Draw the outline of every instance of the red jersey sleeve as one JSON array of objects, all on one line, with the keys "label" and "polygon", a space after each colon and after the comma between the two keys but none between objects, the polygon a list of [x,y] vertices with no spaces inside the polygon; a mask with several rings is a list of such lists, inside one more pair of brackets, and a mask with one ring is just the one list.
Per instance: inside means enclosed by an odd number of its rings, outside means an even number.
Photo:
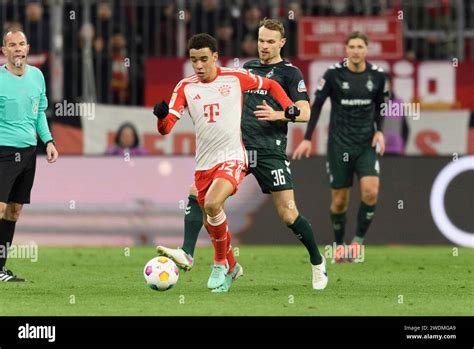
[{"label": "red jersey sleeve", "polygon": [[240,69],[236,71],[235,77],[236,76],[238,77],[241,85],[242,91],[252,90],[259,89],[268,90],[273,96],[280,104],[284,110],[289,106],[293,105],[293,103],[287,95],[283,89],[276,81],[253,74],[246,70]]},{"label": "red jersey sleeve", "polygon": [[174,90],[171,98],[169,104],[169,114],[163,119],[157,121],[157,127],[160,134],[164,135],[169,133],[172,129],[177,121],[179,120],[184,109],[187,105],[187,103],[184,91],[184,87],[186,84],[182,81],[180,81]]},{"label": "red jersey sleeve", "polygon": [[157,128],[160,134],[165,135],[169,133],[171,131],[178,119],[176,116],[170,113],[163,119],[158,119],[157,124]]},{"label": "red jersey sleeve", "polygon": [[185,97],[184,88],[186,86],[186,82],[180,81],[175,88],[169,103],[169,113],[175,115],[178,119],[180,118],[183,111],[187,106],[186,95]]},{"label": "red jersey sleeve", "polygon": [[288,107],[294,105],[294,104],[290,98],[289,98],[284,90],[279,83],[271,79],[266,78],[262,78],[263,82],[262,90],[268,90],[272,95],[279,103],[282,107],[284,111]]},{"label": "red jersey sleeve", "polygon": [[253,74],[250,72],[246,70],[242,69],[237,69],[239,70],[235,70],[235,74],[234,75],[238,78],[240,82],[241,88],[243,92],[249,90],[261,89],[263,84],[263,80],[260,76]]}]

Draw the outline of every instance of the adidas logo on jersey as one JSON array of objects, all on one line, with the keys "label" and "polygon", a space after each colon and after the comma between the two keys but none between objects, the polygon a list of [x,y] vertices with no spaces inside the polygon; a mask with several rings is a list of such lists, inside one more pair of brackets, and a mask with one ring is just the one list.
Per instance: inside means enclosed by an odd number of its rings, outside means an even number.
[{"label": "adidas logo on jersey", "polygon": [[200,100],[201,98],[199,94],[196,94],[198,95],[194,96],[193,100]]}]

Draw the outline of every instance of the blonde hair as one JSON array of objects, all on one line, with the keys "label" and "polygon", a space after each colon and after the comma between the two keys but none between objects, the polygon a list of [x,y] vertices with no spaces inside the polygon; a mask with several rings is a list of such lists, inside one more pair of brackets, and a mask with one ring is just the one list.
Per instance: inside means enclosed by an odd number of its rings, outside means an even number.
[{"label": "blonde hair", "polygon": [[278,21],[279,20],[264,18],[265,19],[261,20],[259,28],[262,27],[264,27],[270,30],[277,31],[279,31],[281,35],[281,38],[285,38],[285,30],[282,22]]},{"label": "blonde hair", "polygon": [[353,39],[359,39],[363,40],[367,47],[368,45],[368,38],[366,35],[359,31],[355,31],[348,35],[348,36],[346,40],[346,45],[348,45],[349,41]]}]

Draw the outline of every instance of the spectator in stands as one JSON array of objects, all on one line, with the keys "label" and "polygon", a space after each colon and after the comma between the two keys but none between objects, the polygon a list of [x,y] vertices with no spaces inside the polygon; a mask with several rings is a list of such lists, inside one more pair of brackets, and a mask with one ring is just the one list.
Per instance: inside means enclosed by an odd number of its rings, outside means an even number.
[{"label": "spectator in stands", "polygon": [[202,0],[198,5],[194,13],[193,17],[197,25],[196,32],[204,32],[214,37],[216,33],[216,25],[220,20],[224,18],[220,12],[217,0]]},{"label": "spectator in stands", "polygon": [[258,55],[258,43],[254,36],[253,36],[249,34],[244,37],[244,38],[241,44],[241,49],[243,58],[244,57],[257,57]]},{"label": "spectator in stands", "polygon": [[184,21],[186,24],[186,31],[189,32],[189,24],[191,20],[191,12],[187,9],[182,9],[183,13],[179,13],[177,6],[175,1],[169,1],[161,10],[161,18],[158,19],[159,30],[157,31],[154,26],[150,26],[156,36],[155,43],[157,46],[154,53],[163,56],[177,56],[177,43],[176,36],[178,25],[178,21],[179,17],[183,16]]},{"label": "spectator in stands", "polygon": [[309,13],[320,16],[342,16],[355,15],[347,0],[320,0],[316,2],[310,2],[310,6]]},{"label": "spectator in stands", "polygon": [[257,4],[252,4],[244,11],[243,34],[243,38],[246,38],[247,36],[258,37],[258,31],[260,22],[263,18],[263,12],[261,8]]},{"label": "spectator in stands", "polygon": [[92,21],[96,24],[96,36],[94,39],[94,47],[97,52],[102,52],[107,45],[110,38],[111,30],[110,30],[113,12],[112,7],[110,3],[106,1],[102,1],[97,4],[97,17],[96,21]]},{"label": "spectator in stands", "polygon": [[219,52],[224,56],[235,56],[235,41],[234,37],[235,32],[233,27],[229,21],[224,21],[219,24],[216,31],[216,37],[218,41]]},{"label": "spectator in stands", "polygon": [[49,31],[50,24],[48,20],[44,15],[44,9],[42,3],[38,1],[32,1],[27,4],[25,8],[25,33],[29,39],[30,49],[29,53],[31,54],[44,53],[50,51],[50,29]]},{"label": "spectator in stands", "polygon": [[110,44],[111,29],[113,25],[113,10],[109,1],[102,1],[97,4],[95,17],[92,21],[95,25],[95,35],[93,41],[94,67],[97,96],[98,101],[102,103],[112,102],[109,96],[110,78],[111,71],[109,54]]},{"label": "spectator in stands", "polygon": [[106,151],[105,155],[118,155],[122,156],[127,154],[132,155],[147,155],[149,152],[144,148],[140,146],[140,141],[137,130],[133,124],[126,122],[121,125],[118,129],[116,133],[115,140],[115,144]]},{"label": "spectator in stands", "polygon": [[346,0],[332,0],[330,3],[330,8],[329,6],[330,11],[329,15],[334,16],[347,16],[352,14],[350,10],[348,1]]},{"label": "spectator in stands", "polygon": [[111,51],[111,55],[110,59],[112,72],[111,76],[110,87],[112,91],[114,104],[126,104],[129,100],[129,62],[127,57],[126,38],[122,33],[115,33],[111,38],[110,43]]},{"label": "spectator in stands", "polygon": [[258,37],[258,29],[260,24],[260,20],[263,19],[263,13],[259,5],[255,4],[251,4],[244,12],[244,18],[242,32],[242,36],[243,40],[241,42],[240,49],[243,57],[256,57],[258,53],[257,42],[256,38]]},{"label": "spectator in stands", "polygon": [[414,57],[419,60],[430,59],[449,59],[455,56],[456,48],[456,40],[454,40],[458,26],[459,16],[456,10],[456,5],[452,2],[448,0],[412,0],[404,4],[404,9],[406,20],[405,24],[408,30],[422,32],[422,36],[407,39],[405,47],[410,58]]}]

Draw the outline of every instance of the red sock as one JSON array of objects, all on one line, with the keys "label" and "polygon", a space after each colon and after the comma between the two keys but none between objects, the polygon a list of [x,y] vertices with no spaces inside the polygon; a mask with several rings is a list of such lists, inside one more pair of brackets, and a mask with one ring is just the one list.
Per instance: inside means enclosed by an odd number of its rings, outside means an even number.
[{"label": "red sock", "polygon": [[234,269],[236,264],[236,260],[233,253],[231,242],[231,235],[229,231],[227,231],[227,256],[226,254],[228,265],[229,263],[229,273],[231,273]]},{"label": "red sock", "polygon": [[206,229],[210,238],[212,244],[214,248],[215,249],[216,249],[215,240],[212,235],[210,231],[209,230],[208,226],[206,226]]},{"label": "red sock", "polygon": [[224,211],[221,211],[217,216],[213,217],[207,216],[209,234],[211,235],[211,239],[213,239],[214,251],[214,263],[224,265],[226,264],[227,246],[227,220]]}]

